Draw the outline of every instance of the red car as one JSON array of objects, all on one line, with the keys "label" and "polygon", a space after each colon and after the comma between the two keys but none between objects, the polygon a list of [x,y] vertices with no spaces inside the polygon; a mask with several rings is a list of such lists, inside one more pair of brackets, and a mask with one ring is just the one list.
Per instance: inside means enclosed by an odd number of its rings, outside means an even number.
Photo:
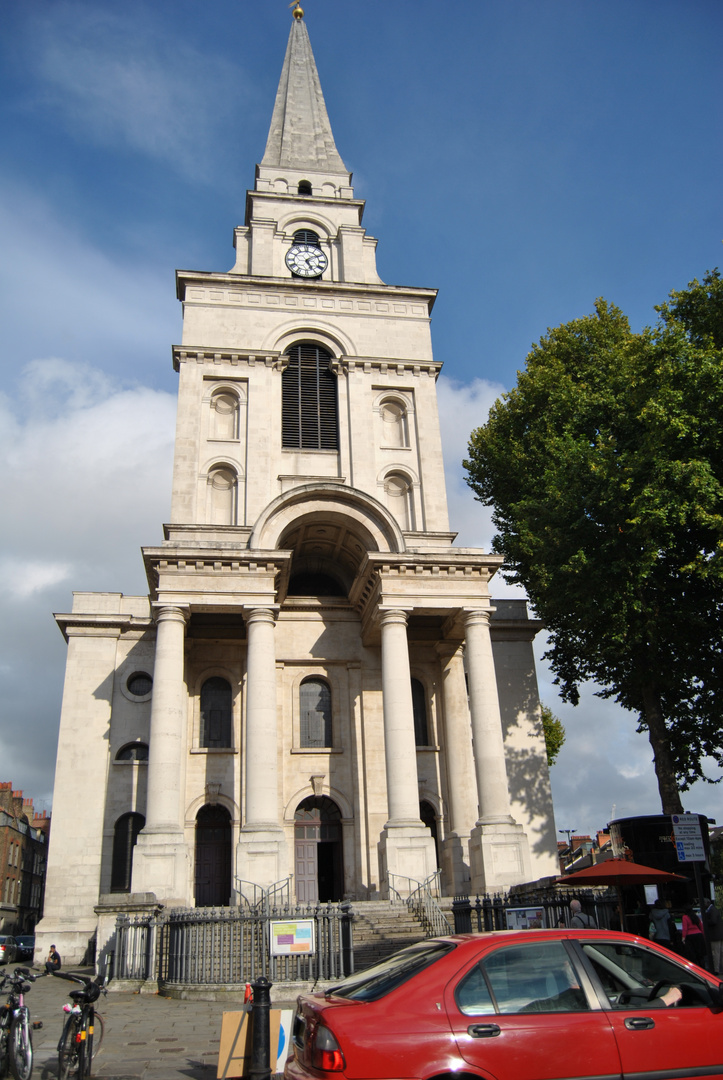
[{"label": "red car", "polygon": [[399,1080],[403,1078],[464,1080],[468,1077],[489,1080],[550,1080],[564,1078],[607,1080],[657,1080],[690,1077],[723,1077],[723,995],[719,979],[650,941],[627,934],[598,930],[529,930],[431,939],[413,946],[325,991],[299,997],[293,1030],[294,1056],[287,1061],[284,1080]]}]

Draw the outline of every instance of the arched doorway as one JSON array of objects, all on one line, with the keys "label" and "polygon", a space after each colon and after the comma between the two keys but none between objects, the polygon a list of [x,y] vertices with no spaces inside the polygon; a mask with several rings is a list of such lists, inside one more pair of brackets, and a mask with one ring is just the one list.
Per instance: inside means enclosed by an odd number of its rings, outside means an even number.
[{"label": "arched doorway", "polygon": [[317,797],[310,796],[300,803],[295,813],[295,881],[297,902],[308,903],[341,900],[343,895],[343,874],[341,814],[336,804],[327,796]]},{"label": "arched doorway", "polygon": [[205,805],[198,811],[196,823],[195,864],[195,902],[197,907],[229,905],[231,893],[231,865],[232,859],[231,822],[229,812],[221,805]]},{"label": "arched doorway", "polygon": [[437,868],[440,864],[437,819],[436,812],[432,804],[425,800],[420,802],[420,817],[423,823],[430,831],[434,840]]}]

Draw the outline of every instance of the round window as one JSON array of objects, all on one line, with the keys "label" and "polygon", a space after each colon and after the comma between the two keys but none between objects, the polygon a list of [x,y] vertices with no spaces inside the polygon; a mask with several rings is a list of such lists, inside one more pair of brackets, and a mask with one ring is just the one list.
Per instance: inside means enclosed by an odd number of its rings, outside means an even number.
[{"label": "round window", "polygon": [[144,697],[151,693],[152,687],[152,680],[151,676],[144,672],[134,672],[128,679],[126,683],[126,688],[131,695],[135,697]]}]

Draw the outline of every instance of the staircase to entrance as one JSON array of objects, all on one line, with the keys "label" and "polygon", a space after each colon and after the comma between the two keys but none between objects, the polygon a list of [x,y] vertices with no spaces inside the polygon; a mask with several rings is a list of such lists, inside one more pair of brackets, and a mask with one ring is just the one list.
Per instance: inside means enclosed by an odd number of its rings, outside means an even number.
[{"label": "staircase to entrance", "polygon": [[405,903],[381,900],[377,901],[352,901],[353,919],[353,942],[355,971],[361,971],[411,944],[421,941],[432,935],[420,917],[410,910]]}]

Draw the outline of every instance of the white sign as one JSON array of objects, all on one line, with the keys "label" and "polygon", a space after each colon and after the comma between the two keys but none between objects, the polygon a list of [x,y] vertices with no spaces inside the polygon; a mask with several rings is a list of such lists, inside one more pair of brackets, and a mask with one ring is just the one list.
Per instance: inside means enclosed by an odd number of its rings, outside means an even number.
[{"label": "white sign", "polygon": [[677,856],[679,862],[705,861],[705,852],[698,814],[683,814],[679,815],[673,814],[672,818],[673,828],[673,836],[676,848]]},{"label": "white sign", "polygon": [[276,956],[306,954],[315,954],[315,925],[313,920],[289,920],[279,921],[271,920],[270,925],[270,933],[271,955]]}]

